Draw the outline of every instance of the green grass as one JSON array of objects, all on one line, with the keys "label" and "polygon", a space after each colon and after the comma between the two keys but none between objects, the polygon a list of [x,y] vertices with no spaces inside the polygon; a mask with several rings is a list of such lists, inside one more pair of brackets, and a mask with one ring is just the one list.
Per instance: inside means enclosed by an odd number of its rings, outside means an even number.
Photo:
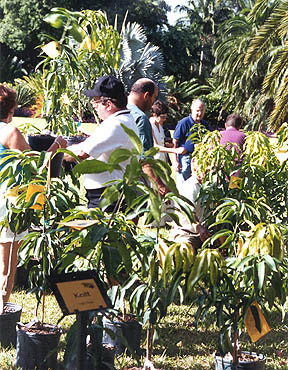
[{"label": "green grass", "polygon": [[[213,356],[217,339],[217,331],[212,323],[213,321],[211,317],[207,316],[206,326],[201,326],[196,330],[193,317],[196,307],[181,306],[172,304],[170,307],[167,317],[163,321],[158,333],[159,337],[155,344],[153,360],[155,366],[164,370],[206,370],[215,368]],[[266,355],[267,359],[265,370],[288,369],[288,351],[287,328],[287,321],[281,322],[280,314],[276,312],[272,312],[270,323],[272,331],[263,338],[254,344],[251,343],[248,336],[244,333],[242,337],[242,342],[243,350],[252,350]],[[12,293],[11,302],[17,303],[23,307],[21,321],[28,322],[34,317],[35,313],[36,301],[33,294],[28,294],[23,290],[19,290]],[[54,297],[50,294],[46,300],[46,314],[45,321],[56,324],[62,315],[61,311]],[[16,369],[15,365],[16,353],[16,349],[2,349],[0,352],[0,366],[1,370],[12,370]],[[136,365],[135,360],[125,355],[121,355],[115,361],[116,370],[118,370],[124,366]],[[65,345],[65,333],[61,337],[59,356],[58,354],[59,370],[64,369],[63,364],[63,357]],[[59,324],[66,332],[75,320],[75,315],[65,317]],[[141,362],[143,366],[145,342],[144,344],[145,333],[143,331],[142,350],[142,357]],[[284,357],[279,357],[280,353]]]}]

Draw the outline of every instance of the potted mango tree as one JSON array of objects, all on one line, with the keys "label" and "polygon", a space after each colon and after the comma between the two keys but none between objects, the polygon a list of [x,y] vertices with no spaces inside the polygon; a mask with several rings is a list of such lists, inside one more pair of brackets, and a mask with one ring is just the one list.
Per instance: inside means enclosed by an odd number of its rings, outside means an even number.
[{"label": "potted mango tree", "polygon": [[[144,175],[141,168],[143,159],[139,159],[142,148],[141,142],[134,132],[123,126],[123,128],[130,137],[135,146],[134,150],[118,149],[112,153],[107,164],[94,160],[84,161],[76,165],[73,170],[74,174],[79,174],[89,172],[113,171],[121,161],[130,160],[123,175],[123,179],[108,187],[104,194],[103,207],[115,203],[114,211],[110,215],[99,209],[77,209],[71,210],[69,215],[63,222],[66,227],[68,222],[78,219],[84,220],[88,218],[95,221],[95,225],[83,230],[75,230],[69,233],[67,246],[63,251],[60,268],[66,271],[94,268],[110,295],[112,302],[116,302],[116,295],[121,294],[117,302],[122,301],[125,294],[130,296],[130,310],[142,324],[147,325],[148,330],[147,361],[151,362],[151,356],[154,330],[156,325],[162,317],[166,315],[168,305],[172,302],[175,292],[174,287],[166,288],[166,292],[163,296],[162,266],[159,261],[155,262],[158,252],[159,226],[156,230],[157,238],[152,238],[140,232],[134,220],[145,215],[149,224],[153,218],[160,225],[163,201],[157,192],[145,185],[139,178]],[[148,159],[149,163],[152,167],[154,172],[161,177],[168,186],[177,193],[175,184],[171,177],[171,169],[164,162]],[[135,346],[136,342],[131,344],[127,336],[126,340],[122,330],[120,337],[124,337],[124,343],[130,352],[140,352]],[[104,331],[113,339],[113,334],[110,329],[104,327]],[[126,207],[125,212],[119,210],[121,205],[125,201]],[[172,193],[167,196],[167,200],[177,198]],[[74,361],[67,356],[67,363]],[[171,216],[175,210],[171,205]],[[153,149],[151,155],[158,149]],[[116,309],[116,316],[120,316]],[[149,201],[151,206],[146,207]],[[117,307],[114,303],[114,312]],[[139,335],[137,341],[139,345]]]},{"label": "potted mango tree", "polygon": [[266,318],[273,307],[277,309],[284,307],[287,295],[287,261],[285,248],[287,231],[287,207],[285,202],[287,191],[286,177],[288,168],[286,163],[280,165],[267,137],[257,132],[247,133],[242,159],[234,148],[219,145],[218,133],[209,133],[204,137],[203,144],[195,150],[195,158],[203,178],[199,195],[199,201],[206,210],[205,226],[209,229],[212,236],[202,244],[196,255],[192,269],[187,273],[182,273],[187,301],[194,302],[198,306],[195,318],[195,324],[210,314],[219,330],[217,354],[215,358],[216,369],[263,369],[265,365],[264,355],[242,351],[240,346],[241,332],[245,326],[252,341],[254,342],[270,331]]},{"label": "potted mango tree", "polygon": [[60,238],[56,231],[58,223],[67,209],[73,208],[79,202],[78,189],[74,188],[62,179],[51,179],[50,172],[51,153],[11,152],[11,160],[2,171],[2,175],[12,169],[15,176],[9,181],[7,186],[8,190],[17,186],[18,193],[13,202],[9,207],[7,215],[4,221],[8,223],[12,231],[17,232],[27,230],[27,234],[23,239],[19,252],[20,263],[27,266],[32,257],[38,261],[29,272],[31,291],[35,293],[38,301],[36,312],[37,316],[39,306],[42,300],[41,320],[37,319],[28,324],[18,323],[17,336],[17,357],[16,364],[25,370],[36,367],[43,369],[55,368],[57,359],[57,347],[61,332],[59,327],[45,323],[45,296],[48,290],[47,278],[56,267],[62,246]]}]

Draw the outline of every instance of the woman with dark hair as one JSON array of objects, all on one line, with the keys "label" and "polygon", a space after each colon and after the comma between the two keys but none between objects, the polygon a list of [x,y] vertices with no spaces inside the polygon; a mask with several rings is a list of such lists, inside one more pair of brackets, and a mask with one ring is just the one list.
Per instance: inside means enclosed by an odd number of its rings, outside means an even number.
[{"label": "woman with dark hair", "polygon": [[[25,150],[32,150],[19,130],[15,127],[9,124],[12,120],[17,103],[16,102],[16,92],[13,90],[3,85],[0,85],[0,171],[4,165],[2,159],[7,156],[7,149],[24,151]],[[23,237],[26,233],[16,234],[16,235],[8,228],[3,227],[0,231],[0,314],[2,314],[4,309],[4,305],[8,300],[12,289],[17,266],[17,253]],[[66,148],[66,141],[60,136],[58,136],[48,150],[50,152],[55,153],[58,148]],[[6,205],[6,200],[3,193],[0,196],[0,201],[1,217],[5,217]],[[4,181],[0,178],[0,184]]]},{"label": "woman with dark hair", "polygon": [[156,100],[151,109],[152,115],[150,118],[150,122],[152,127],[154,146],[159,148],[160,150],[153,158],[162,160],[167,162],[168,158],[167,153],[164,153],[161,148],[165,147],[172,148],[173,144],[165,141],[165,134],[163,126],[167,118],[168,106],[163,102]]}]

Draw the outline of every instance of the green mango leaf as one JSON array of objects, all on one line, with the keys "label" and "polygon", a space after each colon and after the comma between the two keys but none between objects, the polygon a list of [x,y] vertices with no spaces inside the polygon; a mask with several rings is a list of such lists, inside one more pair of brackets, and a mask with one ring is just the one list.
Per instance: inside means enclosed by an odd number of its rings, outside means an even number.
[{"label": "green mango leaf", "polygon": [[72,171],[74,175],[77,174],[85,174],[98,173],[102,173],[108,171],[111,173],[114,169],[122,170],[120,169],[122,168],[118,165],[114,165],[110,164],[94,159],[90,160],[85,160],[74,167]]},{"label": "green mango leaf", "polygon": [[99,225],[95,225],[89,228],[89,230],[91,243],[95,245],[102,239],[107,232],[107,228],[105,226]]},{"label": "green mango leaf", "polygon": [[131,153],[128,149],[122,148],[118,148],[112,152],[109,158],[108,163],[114,164],[118,164],[122,162],[127,161],[130,157],[131,159]]},{"label": "green mango leaf", "polygon": [[49,24],[53,27],[58,29],[64,25],[64,22],[66,17],[63,15],[58,14],[54,13],[51,13],[44,17],[44,21]]},{"label": "green mango leaf", "polygon": [[123,178],[127,180],[128,183],[130,183],[134,181],[138,181],[140,176],[142,173],[142,168],[137,158],[133,156],[130,162],[126,167]]},{"label": "green mango leaf", "polygon": [[114,185],[107,187],[104,194],[103,193],[103,197],[100,203],[100,208],[105,207],[116,202],[119,198],[120,197],[120,193],[116,186]]},{"label": "green mango leaf", "polygon": [[263,257],[266,263],[270,268],[272,271],[277,272],[277,268],[274,260],[273,257],[267,254],[266,253]]},{"label": "green mango leaf", "polygon": [[118,250],[116,248],[103,244],[102,247],[103,256],[103,260],[107,274],[109,277],[113,277],[116,273],[117,272],[117,268],[120,264],[122,260]]},{"label": "green mango leaf", "polygon": [[119,241],[119,242],[117,245],[118,250],[121,256],[126,269],[127,273],[130,273],[132,269],[132,263],[130,254],[128,249],[126,245],[123,243]]},{"label": "green mango leaf", "polygon": [[75,162],[80,162],[80,160],[78,156],[71,151],[67,149],[62,148],[58,148],[60,149],[57,149],[57,154],[58,152],[67,154],[72,157],[77,161]]},{"label": "green mango leaf", "polygon": [[74,39],[78,42],[81,43],[83,39],[82,32],[82,28],[75,22],[74,21],[69,29],[69,32]]},{"label": "green mango leaf", "polygon": [[161,206],[162,202],[160,198],[153,192],[154,191],[149,189],[150,199],[151,202],[150,207],[151,212],[158,226],[159,224],[160,226],[161,214]]},{"label": "green mango leaf", "polygon": [[145,157],[153,157],[159,152],[159,148],[155,147],[153,147],[148,150],[144,152]]},{"label": "green mango leaf", "polygon": [[125,132],[129,137],[131,141],[137,150],[139,156],[140,155],[141,155],[143,149],[141,141],[137,135],[134,131],[128,128],[123,124],[121,124],[121,126]]},{"label": "green mango leaf", "polygon": [[140,306],[140,302],[142,299],[142,294],[145,292],[146,286],[143,284],[141,285],[137,288],[136,289],[135,295],[134,298],[136,307],[139,307]]},{"label": "green mango leaf", "polygon": [[262,289],[264,281],[265,275],[265,261],[261,261],[257,266],[258,274],[258,288],[259,290]]}]

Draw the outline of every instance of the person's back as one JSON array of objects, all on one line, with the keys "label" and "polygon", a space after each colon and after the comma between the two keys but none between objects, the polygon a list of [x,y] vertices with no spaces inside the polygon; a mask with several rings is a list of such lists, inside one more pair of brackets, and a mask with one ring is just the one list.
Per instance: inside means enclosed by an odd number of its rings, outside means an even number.
[{"label": "person's back", "polygon": [[[228,116],[225,123],[225,130],[220,132],[221,137],[220,139],[220,143],[221,145],[225,145],[230,143],[237,144],[235,145],[234,145],[236,149],[239,154],[242,153],[245,140],[246,137],[244,133],[240,131],[241,126],[243,121],[240,115],[236,114],[233,113]],[[227,148],[229,149],[232,145],[228,145]]]},{"label": "person's back", "polygon": [[[111,154],[115,149],[124,148],[130,150],[135,147],[129,137],[123,129],[122,124],[132,130],[138,135],[138,130],[136,125],[134,119],[127,108],[127,98],[124,86],[122,82],[113,76],[102,76],[97,81],[92,90],[85,90],[85,95],[91,98],[91,103],[102,122],[95,130],[92,135],[80,144],[72,145],[68,148],[82,160],[87,159],[96,159],[108,163]],[[105,190],[110,185],[122,179],[125,168],[129,161],[124,161],[119,164],[120,168],[111,172],[107,171],[99,173],[95,172],[88,173],[84,175],[84,186],[86,190],[86,196],[88,200],[88,208],[95,208],[99,207]],[[114,203],[105,209],[109,211],[114,209]],[[66,155],[65,159],[70,161],[75,159]]]},{"label": "person's back", "polygon": [[[154,146],[152,129],[151,124],[148,117],[145,113],[145,111],[148,111],[152,106],[155,101],[158,94],[158,88],[154,81],[146,78],[141,78],[134,83],[131,89],[131,91],[128,97],[128,103],[127,108],[130,109],[131,113],[134,118],[139,131],[139,136],[143,147],[142,158],[145,158],[144,153],[148,150]],[[170,191],[165,185],[160,178],[155,175],[152,169],[148,163],[142,163],[142,169],[145,174],[150,177],[157,186],[159,192],[161,196],[163,196]]]},{"label": "person's back", "polygon": [[137,126],[139,131],[139,136],[143,146],[143,151],[142,155],[144,158],[144,152],[148,150],[153,147],[153,139],[152,128],[148,116],[144,113],[150,109],[155,101],[158,94],[158,88],[156,84],[152,80],[145,78],[141,78],[135,82],[132,86],[131,91],[128,97],[128,103],[127,107],[130,111],[135,120]]}]

